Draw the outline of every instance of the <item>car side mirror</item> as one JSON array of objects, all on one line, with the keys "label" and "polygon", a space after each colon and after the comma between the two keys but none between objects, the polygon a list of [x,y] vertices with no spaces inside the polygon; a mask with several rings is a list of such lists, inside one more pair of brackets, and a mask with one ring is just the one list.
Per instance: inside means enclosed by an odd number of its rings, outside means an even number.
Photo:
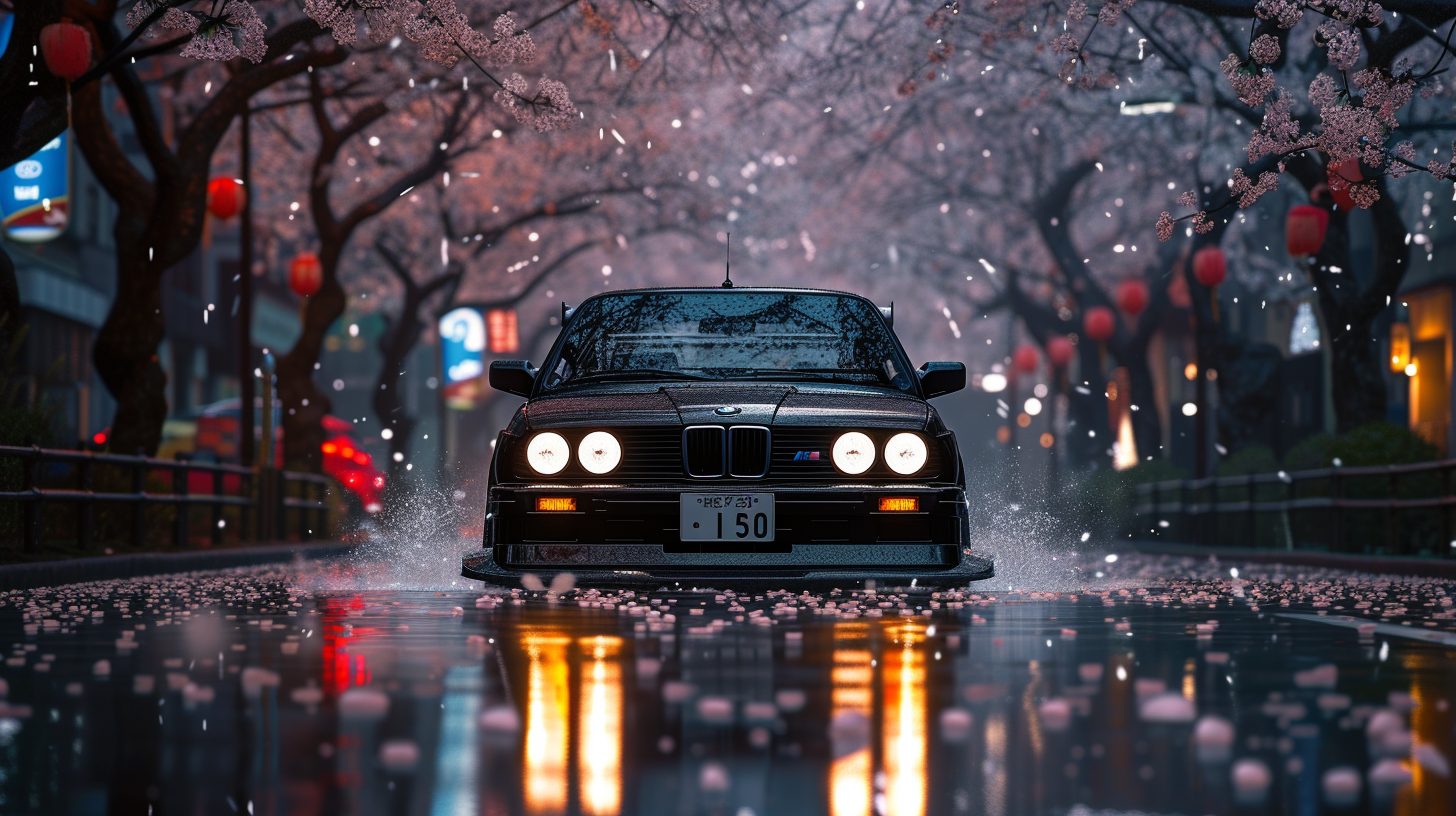
[{"label": "car side mirror", "polygon": [[489,383],[492,388],[499,391],[528,398],[535,384],[536,370],[528,360],[497,360],[491,362],[489,370]]},{"label": "car side mirror", "polygon": [[962,390],[966,385],[966,366],[960,362],[927,362],[918,369],[917,373],[921,387],[926,399],[932,398]]}]

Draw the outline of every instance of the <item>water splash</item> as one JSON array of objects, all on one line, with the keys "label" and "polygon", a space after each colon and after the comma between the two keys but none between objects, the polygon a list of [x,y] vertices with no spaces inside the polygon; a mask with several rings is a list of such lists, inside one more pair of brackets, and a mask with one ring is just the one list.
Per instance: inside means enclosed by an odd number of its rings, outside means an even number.
[{"label": "water splash", "polygon": [[303,585],[319,591],[372,590],[415,590],[426,591],[475,590],[479,584],[460,575],[462,555],[479,547],[480,522],[474,509],[441,492],[421,490],[393,499],[389,514],[379,522],[371,522],[362,532],[368,539],[345,557],[324,563],[299,580]]},{"label": "water splash", "polygon": [[970,537],[971,549],[992,555],[995,563],[995,577],[972,585],[976,591],[1000,591],[1023,590],[1050,592],[1067,592],[1081,589],[1089,576],[1083,576],[1086,545],[1074,534],[1069,534],[1063,524],[1048,512],[1007,502],[999,490],[994,494],[983,494],[972,521]]}]

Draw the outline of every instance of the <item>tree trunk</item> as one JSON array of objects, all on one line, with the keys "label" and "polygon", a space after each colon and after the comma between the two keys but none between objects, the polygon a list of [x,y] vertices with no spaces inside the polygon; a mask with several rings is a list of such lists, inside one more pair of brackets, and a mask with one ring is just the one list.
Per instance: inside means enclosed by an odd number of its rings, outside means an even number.
[{"label": "tree trunk", "polygon": [[409,355],[418,341],[423,327],[418,315],[422,300],[418,287],[407,287],[401,311],[391,330],[380,344],[383,358],[373,397],[374,411],[382,426],[393,433],[387,444],[390,450],[384,507],[391,508],[406,494],[407,483],[405,466],[417,421],[405,410],[400,389],[402,370]]},{"label": "tree trunk", "polygon": [[1371,323],[1367,321],[1362,324],[1352,322],[1350,331],[1336,334],[1330,345],[1331,378],[1338,432],[1344,433],[1373,422],[1382,421],[1386,418],[1387,395],[1377,343],[1371,342]]},{"label": "tree trunk", "polygon": [[[1376,252],[1372,281],[1361,281],[1353,272],[1350,256],[1349,216],[1337,210],[1332,213],[1324,245],[1316,260],[1313,277],[1318,285],[1319,304],[1324,320],[1330,357],[1331,390],[1337,430],[1341,434],[1386,418],[1387,394],[1379,343],[1373,342],[1372,323],[1386,305],[1386,297],[1394,294],[1408,264],[1409,251],[1405,244],[1405,226],[1382,183],[1381,198],[1373,208]],[[1329,272],[1330,268],[1342,269],[1340,273]]]},{"label": "tree trunk", "polygon": [[1072,382],[1068,397],[1072,424],[1068,431],[1067,450],[1074,465],[1078,470],[1106,463],[1106,451],[1113,438],[1109,436],[1105,396],[1106,377],[1103,367],[1102,351],[1094,341],[1083,337],[1077,348],[1077,353],[1081,382]]},{"label": "tree trunk", "polygon": [[144,245],[144,224],[120,215],[131,225],[119,223],[116,231],[118,272],[116,297],[95,340],[93,358],[98,374],[117,403],[108,443],[110,450],[126,455],[138,453],[154,454],[160,446],[162,427],[168,412],[165,389],[167,378],[156,352],[165,334],[165,319],[162,309],[159,266],[147,260],[149,249]]},{"label": "tree trunk", "polygon": [[283,407],[284,455],[286,466],[316,472],[321,470],[324,433],[321,423],[332,407],[327,394],[317,386],[313,377],[325,337],[334,323],[345,311],[347,298],[336,274],[343,242],[332,245],[326,241],[319,256],[323,270],[323,285],[318,293],[308,298],[303,311],[302,334],[291,350],[282,357],[277,367],[278,391]]},{"label": "tree trunk", "polygon": [[[21,304],[15,267],[12,259],[0,243],[0,355],[6,354],[11,347],[14,338],[19,329],[21,318],[20,312]],[[0,375],[8,373],[0,370]]]}]

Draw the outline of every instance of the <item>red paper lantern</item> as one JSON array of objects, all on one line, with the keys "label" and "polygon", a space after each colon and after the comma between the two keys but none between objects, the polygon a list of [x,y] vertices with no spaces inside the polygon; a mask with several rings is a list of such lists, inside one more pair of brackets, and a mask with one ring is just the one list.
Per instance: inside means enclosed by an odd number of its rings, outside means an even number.
[{"label": "red paper lantern", "polygon": [[302,297],[308,297],[317,293],[322,288],[322,268],[320,260],[314,252],[302,252],[297,255],[290,264],[289,283],[290,289]]},{"label": "red paper lantern", "polygon": [[[1347,182],[1356,183],[1364,180],[1358,159],[1351,158],[1327,166],[1327,176],[1333,176],[1337,175]],[[1330,194],[1337,205],[1341,210],[1348,211],[1357,206],[1350,192],[1350,185],[1346,184],[1336,191],[1331,184]]]},{"label": "red paper lantern", "polygon": [[241,199],[240,186],[236,180],[230,177],[216,177],[209,181],[207,191],[207,208],[210,214],[219,219],[224,220],[230,219],[238,214],[241,208]]},{"label": "red paper lantern", "polygon": [[1195,279],[1201,284],[1208,287],[1214,287],[1219,285],[1226,279],[1226,257],[1220,247],[1210,246],[1199,250],[1193,257],[1193,266]]},{"label": "red paper lantern", "polygon": [[1328,210],[1312,205],[1297,205],[1289,211],[1286,224],[1286,243],[1288,252],[1292,257],[1312,256],[1317,254],[1323,246],[1330,217]]},{"label": "red paper lantern", "polygon": [[1104,342],[1112,337],[1116,329],[1116,318],[1111,309],[1101,306],[1096,306],[1086,310],[1083,323],[1084,332],[1090,338],[1099,343]]},{"label": "red paper lantern", "polygon": [[1116,291],[1116,300],[1118,308],[1123,312],[1131,316],[1135,317],[1146,308],[1149,298],[1148,288],[1143,281],[1136,279],[1126,279],[1120,283]]},{"label": "red paper lantern", "polygon": [[1035,347],[1023,344],[1016,349],[1013,356],[1013,363],[1016,370],[1023,374],[1030,374],[1036,371],[1039,365],[1039,355]]},{"label": "red paper lantern", "polygon": [[63,18],[62,22],[46,25],[40,32],[39,43],[44,61],[50,72],[70,82],[76,80],[86,72],[91,63],[91,41],[86,29]]},{"label": "red paper lantern", "polygon": [[1058,335],[1050,338],[1045,346],[1049,360],[1054,367],[1061,369],[1065,369],[1071,361],[1074,354],[1074,347],[1069,339],[1064,336]]}]

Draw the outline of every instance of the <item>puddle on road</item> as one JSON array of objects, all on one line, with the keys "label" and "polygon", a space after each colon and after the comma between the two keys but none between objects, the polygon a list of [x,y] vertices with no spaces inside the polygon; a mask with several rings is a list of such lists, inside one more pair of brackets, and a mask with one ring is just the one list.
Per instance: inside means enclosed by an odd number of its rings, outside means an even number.
[{"label": "puddle on road", "polygon": [[1456,757],[1456,649],[1400,633],[1453,637],[1452,584],[1311,571],[1231,576],[1229,564],[1126,557],[1086,566],[1105,575],[1080,593],[971,591],[911,596],[883,594],[575,593],[551,600],[522,593],[321,590],[320,577],[263,570],[84,585],[0,596],[0,643],[9,649],[0,677],[0,813],[505,814],[828,814],[832,816],[1142,812],[1171,813],[1448,813],[1455,798],[1450,764]]}]

